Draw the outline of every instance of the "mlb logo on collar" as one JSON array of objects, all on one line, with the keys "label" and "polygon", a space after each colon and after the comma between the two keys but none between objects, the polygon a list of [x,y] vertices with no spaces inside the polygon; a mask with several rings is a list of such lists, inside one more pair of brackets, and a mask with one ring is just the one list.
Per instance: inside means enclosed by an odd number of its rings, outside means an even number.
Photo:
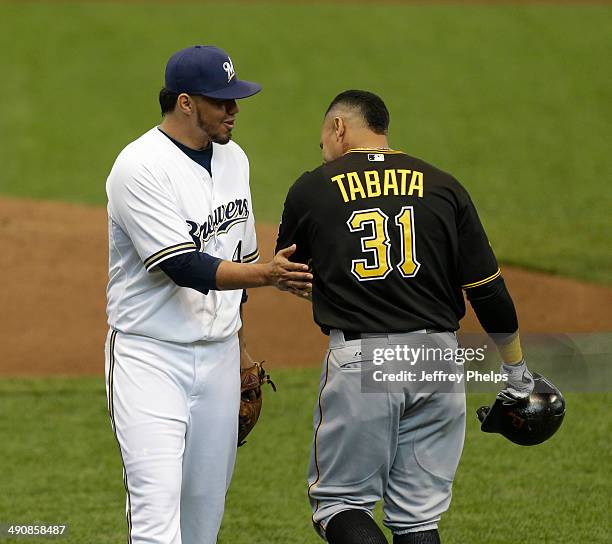
[{"label": "mlb logo on collar", "polygon": [[373,153],[369,153],[371,154],[368,154],[368,161],[373,162],[384,162],[385,160],[384,154]]},{"label": "mlb logo on collar", "polygon": [[227,82],[229,83],[235,76],[235,70],[231,59],[228,55],[228,61],[223,63],[223,68],[224,70],[227,74]]}]

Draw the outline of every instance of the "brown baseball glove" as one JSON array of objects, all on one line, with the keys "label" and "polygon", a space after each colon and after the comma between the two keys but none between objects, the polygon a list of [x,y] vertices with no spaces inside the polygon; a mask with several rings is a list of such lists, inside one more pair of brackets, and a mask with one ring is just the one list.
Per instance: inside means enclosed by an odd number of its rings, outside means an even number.
[{"label": "brown baseball glove", "polygon": [[257,422],[262,408],[262,385],[268,383],[272,386],[273,390],[276,391],[276,387],[263,367],[263,363],[256,362],[251,367],[241,368],[241,398],[239,414],[238,441],[238,448],[245,443],[245,439]]}]

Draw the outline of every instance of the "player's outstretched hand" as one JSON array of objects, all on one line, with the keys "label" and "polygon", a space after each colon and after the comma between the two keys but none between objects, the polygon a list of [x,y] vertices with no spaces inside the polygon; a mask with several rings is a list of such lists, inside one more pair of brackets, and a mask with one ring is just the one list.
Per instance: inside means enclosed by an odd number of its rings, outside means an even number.
[{"label": "player's outstretched hand", "polygon": [[301,297],[308,298],[312,289],[312,283],[313,277],[307,264],[293,262],[288,259],[295,253],[297,247],[294,243],[293,245],[278,251],[274,258],[269,264],[269,276],[270,284],[281,290],[288,291]]},{"label": "player's outstretched hand", "polygon": [[522,399],[526,399],[533,391],[535,382],[531,373],[527,367],[524,359],[518,364],[501,364],[501,372],[507,374],[508,378],[506,384],[506,388],[501,391],[497,394],[497,398],[506,404],[512,404]]}]

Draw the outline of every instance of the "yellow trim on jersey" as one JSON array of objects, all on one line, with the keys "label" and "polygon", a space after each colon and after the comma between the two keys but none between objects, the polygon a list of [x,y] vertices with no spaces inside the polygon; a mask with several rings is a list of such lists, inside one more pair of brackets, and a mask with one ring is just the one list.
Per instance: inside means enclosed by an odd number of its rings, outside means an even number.
[{"label": "yellow trim on jersey", "polygon": [[196,251],[196,247],[194,242],[186,242],[167,247],[157,252],[145,259],[143,264],[147,270],[152,268],[162,260],[172,255],[192,251]]},{"label": "yellow trim on jersey", "polygon": [[494,274],[490,276],[479,281],[467,284],[462,286],[463,289],[467,289],[477,287],[485,284],[495,279],[501,275],[501,270],[498,268],[497,272]]},{"label": "yellow trim on jersey", "polygon": [[343,154],[345,155],[352,152],[366,153],[395,154],[402,154],[404,152],[391,149],[387,149],[365,148],[353,148],[348,150]]},{"label": "yellow trim on jersey", "polygon": [[[324,383],[319,394],[318,403],[320,419],[314,434],[314,458],[317,475],[315,480],[308,488],[307,492],[309,499],[312,499],[311,494],[311,490],[320,482],[320,472],[318,458],[318,452],[317,443],[319,431],[323,422],[323,415],[322,398],[323,392],[328,382],[329,374],[329,363],[331,352],[329,349],[326,360],[326,374]],[[321,502],[317,499],[316,507],[311,518],[313,524],[318,525],[320,524],[315,521],[314,517],[318,510]]]},{"label": "yellow trim on jersey", "polygon": [[253,252],[246,255],[242,258],[242,263],[250,263],[255,261],[260,257],[259,253],[258,248],[253,251]]}]

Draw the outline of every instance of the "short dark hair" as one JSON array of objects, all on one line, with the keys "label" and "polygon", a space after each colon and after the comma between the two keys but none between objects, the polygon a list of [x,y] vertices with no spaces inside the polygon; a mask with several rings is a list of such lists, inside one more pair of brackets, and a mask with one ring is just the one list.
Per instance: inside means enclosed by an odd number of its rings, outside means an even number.
[{"label": "short dark hair", "polygon": [[347,90],[337,95],[333,100],[326,111],[326,115],[337,105],[345,105],[359,110],[361,115],[366,122],[369,129],[378,134],[386,134],[388,129],[390,119],[388,110],[382,99],[375,94],[367,91],[359,90]]},{"label": "short dark hair", "polygon": [[161,114],[164,115],[171,112],[175,109],[177,101],[179,94],[171,91],[163,87],[159,93],[159,102],[161,109]]}]

